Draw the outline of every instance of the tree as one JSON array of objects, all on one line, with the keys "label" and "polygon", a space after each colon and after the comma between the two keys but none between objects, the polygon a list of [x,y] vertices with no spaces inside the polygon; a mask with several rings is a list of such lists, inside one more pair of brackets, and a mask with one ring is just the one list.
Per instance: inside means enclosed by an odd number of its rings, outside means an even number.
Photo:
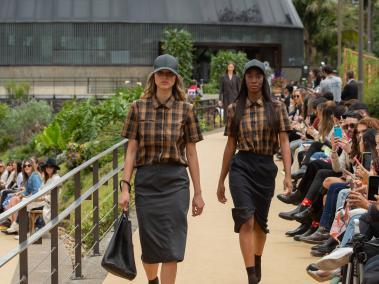
[{"label": "tree", "polygon": [[179,62],[179,74],[183,77],[185,85],[189,85],[192,77],[193,63],[193,45],[192,38],[191,34],[187,31],[182,29],[166,29],[164,32],[164,39],[162,48],[165,54],[169,54],[177,58]]},{"label": "tree", "polygon": [[[308,64],[318,65],[320,61],[327,59],[329,63],[335,64],[337,56],[337,25],[336,21],[337,1],[333,0],[294,0],[293,2],[302,21],[304,26],[304,32],[305,54]],[[341,12],[343,16],[342,43],[343,47],[356,48],[358,43],[358,34],[357,30],[358,26],[358,19],[357,8],[350,3],[344,2],[343,5],[343,9]]]},{"label": "tree", "polygon": [[248,61],[246,53],[242,52],[237,52],[222,50],[220,50],[216,55],[211,57],[211,79],[213,84],[218,84],[220,78],[225,72],[228,63],[234,63],[236,72],[240,78],[243,74],[244,64]]}]

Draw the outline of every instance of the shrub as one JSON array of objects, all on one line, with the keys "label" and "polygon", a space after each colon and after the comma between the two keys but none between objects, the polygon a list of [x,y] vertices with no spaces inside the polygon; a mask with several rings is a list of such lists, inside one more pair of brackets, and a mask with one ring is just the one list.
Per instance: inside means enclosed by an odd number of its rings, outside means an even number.
[{"label": "shrub", "polygon": [[3,150],[10,146],[27,144],[32,137],[51,121],[52,117],[52,108],[45,102],[32,100],[30,101],[10,110],[6,116],[0,121],[0,133],[1,141],[0,148]]},{"label": "shrub", "polygon": [[188,86],[192,77],[193,63],[193,47],[192,38],[191,34],[187,31],[182,29],[165,29],[163,36],[164,39],[162,48],[165,54],[169,54],[176,57],[179,62],[179,71],[184,80],[185,85]]},{"label": "shrub", "polygon": [[375,79],[377,80],[372,84],[370,84],[368,89],[365,93],[365,95],[364,99],[368,106],[370,111],[371,115],[377,118],[379,118],[379,79]]},{"label": "shrub", "polygon": [[241,77],[243,73],[244,64],[248,61],[246,53],[242,52],[237,52],[221,50],[214,56],[212,56],[211,63],[211,80],[212,84],[218,84],[221,76],[224,74],[228,63],[231,62],[235,64],[235,68],[237,75]]},{"label": "shrub", "polygon": [[210,82],[212,83],[204,84],[202,88],[203,89],[203,93],[206,94],[218,94],[219,92],[219,86],[218,82]]},{"label": "shrub", "polygon": [[8,95],[11,100],[15,100],[18,104],[22,102],[26,102],[28,99],[29,89],[30,91],[30,85],[27,83],[18,83],[14,81],[7,81],[5,87],[7,91]]}]

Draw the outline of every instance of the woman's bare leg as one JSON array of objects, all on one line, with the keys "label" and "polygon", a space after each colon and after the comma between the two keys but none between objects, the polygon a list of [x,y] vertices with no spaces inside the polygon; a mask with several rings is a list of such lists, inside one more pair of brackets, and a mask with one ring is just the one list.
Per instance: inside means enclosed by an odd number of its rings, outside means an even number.
[{"label": "woman's bare leg", "polygon": [[177,262],[171,262],[169,263],[164,263],[162,264],[161,273],[161,279],[160,277],[161,284],[175,284],[176,277],[177,271]]},{"label": "woman's bare leg", "polygon": [[242,225],[239,232],[239,236],[240,246],[243,258],[245,263],[245,267],[251,267],[255,266],[255,250],[254,229],[254,221],[253,217],[246,222]]},{"label": "woman's bare leg", "polygon": [[158,272],[159,264],[148,264],[143,262],[143,264],[147,278],[149,279],[147,280],[152,280],[156,279]]}]

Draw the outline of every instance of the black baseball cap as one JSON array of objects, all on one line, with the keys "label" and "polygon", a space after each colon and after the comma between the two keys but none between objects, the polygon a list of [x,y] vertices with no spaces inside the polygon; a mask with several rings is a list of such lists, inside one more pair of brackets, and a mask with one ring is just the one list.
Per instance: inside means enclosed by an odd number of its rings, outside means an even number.
[{"label": "black baseball cap", "polygon": [[155,73],[161,70],[168,70],[175,74],[176,76],[180,75],[178,73],[178,60],[174,57],[168,54],[164,54],[157,57],[154,61],[154,69],[153,73]]},{"label": "black baseball cap", "polygon": [[265,70],[266,72],[265,64],[260,61],[256,59],[253,59],[245,64],[244,69],[244,74],[250,69],[254,67],[260,69],[266,76]]}]

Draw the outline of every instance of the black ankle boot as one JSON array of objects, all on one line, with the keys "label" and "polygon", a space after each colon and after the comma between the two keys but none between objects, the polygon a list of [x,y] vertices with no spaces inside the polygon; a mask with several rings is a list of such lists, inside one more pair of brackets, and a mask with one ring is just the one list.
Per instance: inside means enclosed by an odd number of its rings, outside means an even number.
[{"label": "black ankle boot", "polygon": [[154,280],[149,280],[148,284],[159,284],[159,280],[157,276]]},{"label": "black ankle boot", "polygon": [[247,267],[246,269],[248,277],[248,284],[258,284],[258,279],[256,273],[255,267]]}]

